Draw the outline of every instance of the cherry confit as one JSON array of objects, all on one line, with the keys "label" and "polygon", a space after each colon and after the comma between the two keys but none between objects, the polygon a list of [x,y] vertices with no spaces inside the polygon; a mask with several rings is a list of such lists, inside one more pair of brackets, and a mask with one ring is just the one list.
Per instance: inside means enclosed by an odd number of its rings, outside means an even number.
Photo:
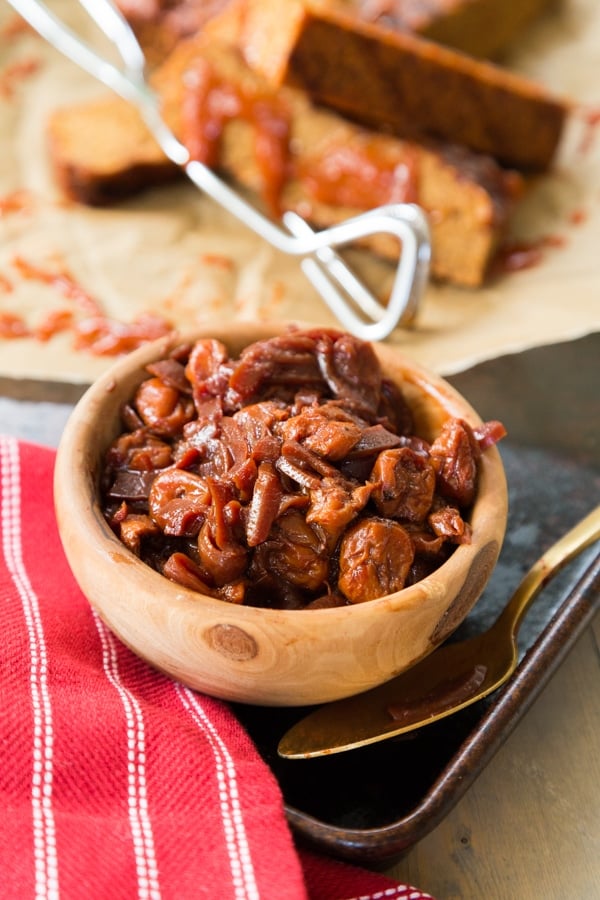
[{"label": "cherry confit", "polygon": [[329,329],[290,330],[283,335],[251,344],[234,360],[221,342],[207,338],[178,348],[169,357],[147,366],[148,375],[121,414],[126,429],[107,450],[102,489],[104,515],[127,548],[169,579],[201,593],[235,603],[291,609],[316,608],[362,602],[395,592],[425,576],[445,561],[458,544],[470,541],[468,513],[476,495],[479,457],[505,435],[504,426],[493,420],[474,430],[466,421],[449,418],[431,444],[414,432],[413,416],[400,386],[384,378],[373,346],[352,336]]}]

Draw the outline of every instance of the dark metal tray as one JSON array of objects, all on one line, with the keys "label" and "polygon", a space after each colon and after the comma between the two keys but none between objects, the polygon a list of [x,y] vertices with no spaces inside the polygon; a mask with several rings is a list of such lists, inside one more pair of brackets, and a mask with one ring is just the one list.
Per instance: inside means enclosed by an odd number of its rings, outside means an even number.
[{"label": "dark metal tray", "polygon": [[[511,681],[494,695],[460,713],[414,733],[348,753],[308,760],[282,760],[275,751],[280,737],[307,709],[268,709],[236,705],[235,710],[277,778],[283,792],[288,820],[298,838],[334,856],[368,865],[390,864],[434,828],[459,800],[512,731],[597,610],[600,593],[600,553],[592,547],[548,584],[526,617],[519,634],[520,664]],[[509,518],[506,538],[497,567],[484,594],[454,638],[459,638],[490,625],[529,566],[558,537],[600,501],[600,333],[576,340],[498,358],[448,379],[469,399],[483,418],[501,418],[509,433],[500,446],[509,485]]]}]

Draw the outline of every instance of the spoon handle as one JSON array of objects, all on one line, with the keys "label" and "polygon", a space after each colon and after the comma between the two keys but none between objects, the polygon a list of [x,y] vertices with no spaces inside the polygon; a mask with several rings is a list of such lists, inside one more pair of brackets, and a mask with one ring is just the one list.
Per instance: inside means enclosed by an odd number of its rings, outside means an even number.
[{"label": "spoon handle", "polygon": [[600,538],[600,504],[589,513],[589,514],[570,530],[542,555],[527,573],[517,588],[509,602],[499,617],[497,623],[500,628],[500,622],[514,638],[531,603],[548,580],[583,550]]}]

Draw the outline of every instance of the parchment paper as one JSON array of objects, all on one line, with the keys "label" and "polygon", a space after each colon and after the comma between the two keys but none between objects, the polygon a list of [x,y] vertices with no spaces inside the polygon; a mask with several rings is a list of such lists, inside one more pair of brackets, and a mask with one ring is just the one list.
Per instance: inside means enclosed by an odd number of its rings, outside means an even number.
[{"label": "parchment paper", "polygon": [[[35,325],[51,310],[66,306],[58,288],[21,277],[14,264],[16,256],[44,267],[64,266],[109,315],[125,322],[148,310],[161,313],[182,328],[236,318],[276,318],[336,325],[336,321],[302,274],[295,259],[279,255],[188,183],[155,190],[113,209],[92,209],[64,203],[50,172],[44,134],[49,111],[57,106],[107,91],[31,33],[15,33],[6,26],[0,38],[0,313],[16,313]],[[553,173],[540,178],[522,205],[512,225],[513,237],[533,241],[550,236],[542,261],[533,268],[499,277],[483,289],[473,291],[431,284],[423,298],[416,326],[409,330],[397,329],[389,340],[409,356],[444,375],[459,371],[478,361],[531,346],[570,339],[600,328],[600,139],[586,125],[587,113],[575,112]],[[533,77],[589,110],[600,110],[600,4],[595,0],[563,0],[552,13],[529,29],[504,64]],[[114,361],[74,350],[68,332],[43,343],[32,338],[0,340],[0,376],[87,383]],[[10,210],[1,201],[15,191],[25,191],[23,208]],[[15,21],[10,7],[0,3],[0,28]],[[53,6],[73,21],[74,2],[63,0]],[[25,74],[30,60],[37,65],[36,71]]]}]

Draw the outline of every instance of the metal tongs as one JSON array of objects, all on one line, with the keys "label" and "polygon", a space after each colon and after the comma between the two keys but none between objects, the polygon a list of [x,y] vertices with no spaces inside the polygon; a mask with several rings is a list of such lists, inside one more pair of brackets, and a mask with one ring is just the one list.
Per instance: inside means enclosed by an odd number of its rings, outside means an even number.
[{"label": "metal tongs", "polygon": [[[318,232],[314,231],[301,217],[289,210],[283,216],[284,229],[270,220],[217,177],[206,165],[190,158],[189,152],[170,130],[161,117],[159,99],[147,83],[144,54],[130,26],[110,0],[79,0],[81,5],[115,47],[123,63],[122,68],[103,58],[54,15],[45,4],[36,0],[8,0],[12,7],[43,37],[58,50],[138,109],[167,158],[184,169],[194,184],[279,251],[302,258],[301,268],[333,313],[349,332],[368,340],[381,340],[387,337],[397,325],[409,325],[414,321],[420,297],[428,279],[430,254],[429,228],[423,212],[414,204],[397,203],[379,207]],[[375,234],[392,234],[401,243],[401,253],[389,301],[385,306],[372,294],[333,249]]]}]

